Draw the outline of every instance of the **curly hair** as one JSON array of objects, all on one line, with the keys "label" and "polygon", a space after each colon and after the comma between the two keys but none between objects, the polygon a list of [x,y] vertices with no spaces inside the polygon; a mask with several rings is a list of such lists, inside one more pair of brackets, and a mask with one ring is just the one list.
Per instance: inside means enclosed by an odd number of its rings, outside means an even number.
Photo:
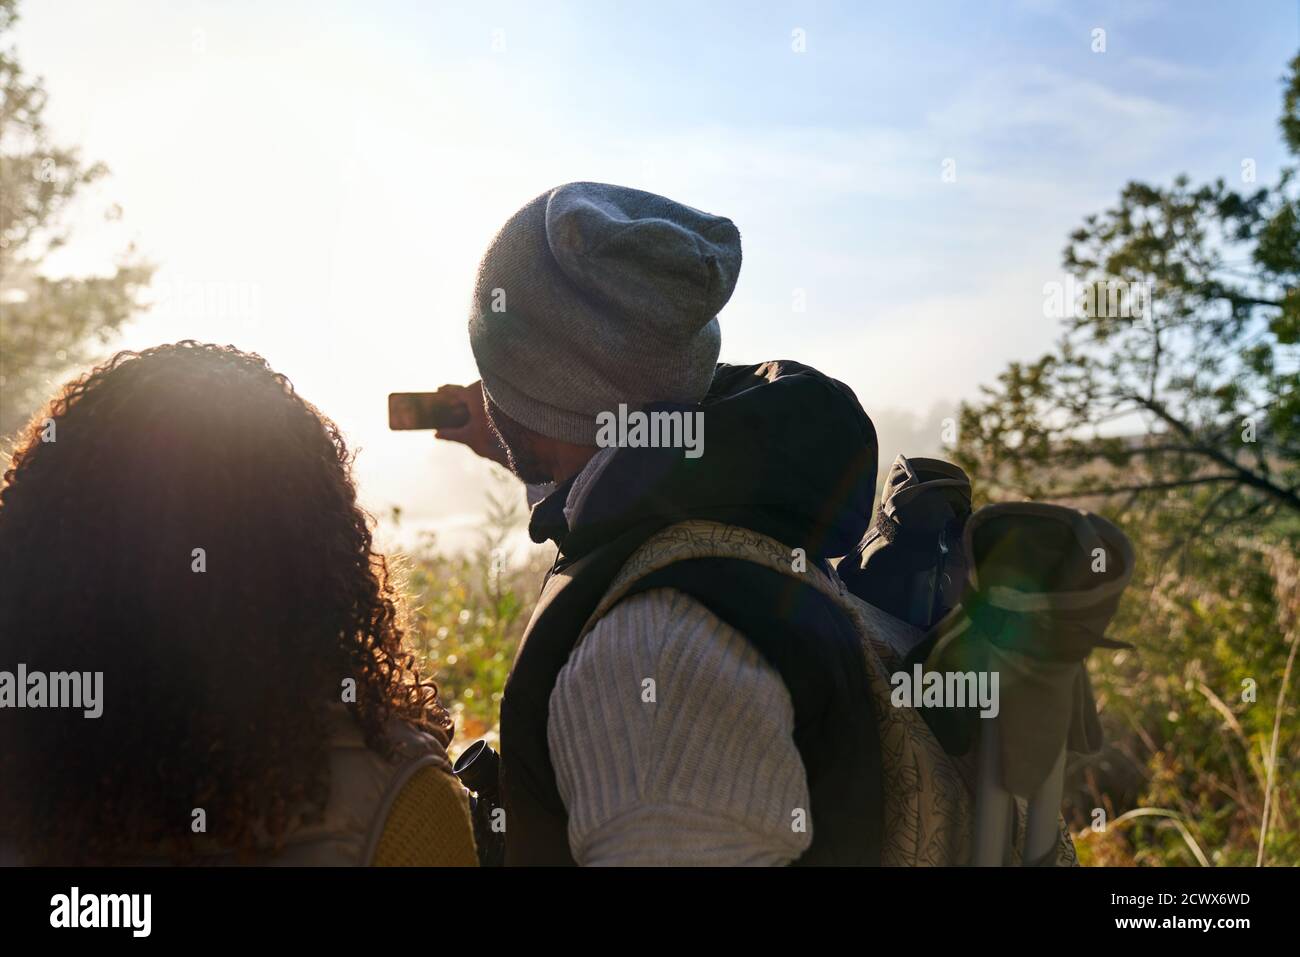
[{"label": "curly hair", "polygon": [[[28,863],[113,863],[142,852],[183,862],[197,854],[190,826],[193,808],[207,811],[206,843],[254,859],[321,812],[328,796],[329,712],[347,706],[370,748],[388,755],[390,721],[401,719],[449,743],[452,725],[432,682],[421,677],[403,646],[401,608],[384,559],[373,550],[369,516],[357,505],[349,452],[338,429],[259,356],[228,347],[187,341],[118,355],[65,387],[20,435],[0,492],[0,669],[103,672],[103,716],[89,720],[77,709],[0,709],[0,827]],[[355,701],[343,692],[355,681]]]}]

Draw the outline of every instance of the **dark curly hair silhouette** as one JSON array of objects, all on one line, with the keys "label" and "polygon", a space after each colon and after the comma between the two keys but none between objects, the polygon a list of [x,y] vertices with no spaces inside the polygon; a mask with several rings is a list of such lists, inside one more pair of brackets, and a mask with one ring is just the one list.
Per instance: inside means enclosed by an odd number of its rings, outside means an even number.
[{"label": "dark curly hair silhouette", "polygon": [[142,853],[183,862],[195,853],[190,825],[193,808],[206,809],[208,841],[250,860],[321,811],[328,791],[328,709],[341,707],[346,679],[355,680],[355,702],[347,705],[371,749],[389,751],[386,725],[400,718],[448,743],[452,724],[431,681],[421,679],[403,645],[400,609],[384,558],[373,551],[368,517],[357,504],[349,453],[338,429],[255,354],[188,341],[117,356],[66,386],[21,434],[0,492],[0,670],[103,672],[103,716],[88,720],[79,709],[0,709],[0,834],[30,864],[125,861]]}]

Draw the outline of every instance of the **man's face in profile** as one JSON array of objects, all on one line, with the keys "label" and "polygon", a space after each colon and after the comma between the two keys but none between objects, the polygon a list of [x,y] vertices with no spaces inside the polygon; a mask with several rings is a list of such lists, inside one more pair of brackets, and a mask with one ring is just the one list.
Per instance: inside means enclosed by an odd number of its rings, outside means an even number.
[{"label": "man's face in profile", "polygon": [[488,421],[498,439],[506,450],[511,471],[524,482],[530,484],[541,484],[553,481],[550,472],[542,463],[535,449],[536,437],[532,432],[512,419],[498,408],[485,394],[484,398]]}]

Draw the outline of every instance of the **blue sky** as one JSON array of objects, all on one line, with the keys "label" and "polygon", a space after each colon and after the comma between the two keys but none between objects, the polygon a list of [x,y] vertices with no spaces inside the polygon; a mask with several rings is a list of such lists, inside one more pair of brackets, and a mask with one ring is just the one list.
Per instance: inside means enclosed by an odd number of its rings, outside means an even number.
[{"label": "blue sky", "polygon": [[[103,268],[128,239],[159,265],[157,304],[123,339],[130,346],[194,336],[263,351],[364,448],[358,464],[364,498],[377,512],[400,503],[417,522],[472,529],[484,471],[466,452],[384,429],[384,394],[474,378],[464,324],[474,265],[496,226],[527,199],[558,183],[585,178],[640,186],[736,220],[746,256],[736,294],[722,315],[724,359],[800,358],[849,382],[880,425],[883,457],[936,442],[936,422],[1012,359],[1036,357],[1054,340],[1055,323],[1043,315],[1043,283],[1057,280],[1064,237],[1088,214],[1107,207],[1130,178],[1164,183],[1179,172],[1240,183],[1242,159],[1254,159],[1261,184],[1272,180],[1284,159],[1277,129],[1281,73],[1300,42],[1296,2],[1192,3],[626,3],[206,2],[27,0],[16,40],[26,67],[47,77],[53,132],[109,164],[114,174],[79,211],[77,241],[50,266],[56,272]],[[100,206],[121,203],[123,219],[106,225]],[[1095,29],[1105,30],[1105,52],[1093,52]],[[952,160],[956,180],[943,182],[943,161]]]}]

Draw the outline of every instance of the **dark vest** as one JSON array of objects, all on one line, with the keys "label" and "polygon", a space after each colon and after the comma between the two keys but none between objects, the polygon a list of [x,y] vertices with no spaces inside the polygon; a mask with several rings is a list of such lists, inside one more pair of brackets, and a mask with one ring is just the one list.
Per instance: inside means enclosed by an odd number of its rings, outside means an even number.
[{"label": "dark vest", "polygon": [[[689,595],[739,631],[781,676],[794,707],[794,738],[808,777],[813,841],[797,864],[874,865],[881,860],[883,806],[880,737],[870,695],[861,638],[843,611],[813,586],[743,559],[708,558],[679,560],[637,582],[628,595],[659,588],[673,588]],[[627,559],[667,522],[641,524],[571,562],[562,552],[547,578],[507,683],[501,707],[501,788],[506,814],[506,864],[511,865],[573,865],[568,843],[567,816],[550,759],[547,735],[550,696],[585,624]]]}]

